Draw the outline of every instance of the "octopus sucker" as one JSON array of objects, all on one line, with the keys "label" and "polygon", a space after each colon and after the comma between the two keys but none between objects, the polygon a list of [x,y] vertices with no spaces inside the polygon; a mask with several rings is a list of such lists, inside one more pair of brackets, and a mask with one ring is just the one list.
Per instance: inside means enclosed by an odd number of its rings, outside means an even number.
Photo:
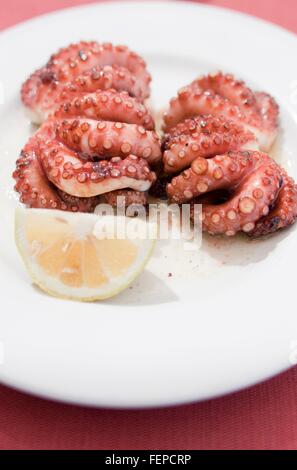
[{"label": "octopus sucker", "polygon": [[169,133],[165,135],[163,142],[163,151],[164,171],[169,174],[178,172],[189,166],[192,162],[198,158],[208,158],[225,152],[231,150],[258,149],[257,141],[253,133],[247,131],[241,126],[232,121],[228,121],[222,116],[216,117],[208,115],[186,120],[171,129]]},{"label": "octopus sucker", "polygon": [[81,117],[75,119],[59,120],[53,121],[53,131],[57,138],[57,140],[73,150],[89,157],[93,157],[102,158],[119,156],[123,158],[129,154],[133,154],[139,157],[145,158],[149,163],[158,162],[161,158],[161,154],[159,138],[155,132],[145,130],[143,127],[136,124],[128,124],[120,122],[102,121]]},{"label": "octopus sucker", "polygon": [[68,84],[63,87],[62,88],[60,97],[67,93],[74,94],[92,92],[99,90],[114,89],[118,91],[126,91],[131,96],[136,98],[141,101],[147,96],[143,94],[143,90],[135,75],[132,74],[126,67],[122,67],[112,64],[113,65],[97,66],[93,67],[85,71]]},{"label": "octopus sucker", "polygon": [[150,75],[142,58],[124,46],[115,46],[111,44],[100,44],[96,42],[81,42],[77,44],[73,44],[66,48],[62,49],[52,56],[46,65],[32,74],[22,87],[21,95],[24,105],[29,109],[34,122],[41,123],[53,112],[67,93],[93,92],[99,89],[107,89],[114,88],[120,91],[126,91],[143,102],[151,93],[149,86],[151,79]]},{"label": "octopus sucker", "polygon": [[174,127],[180,122],[188,118],[205,114],[210,114],[214,116],[224,116],[226,119],[233,120],[242,125],[248,130],[253,132],[257,138],[260,150],[267,152],[273,144],[276,138],[278,131],[278,119],[279,109],[277,104],[271,96],[265,93],[256,92],[255,93],[242,82],[237,80],[231,75],[218,72],[218,73],[199,78],[186,87],[180,90],[176,98],[172,99],[168,110],[164,116],[164,131],[167,132]]},{"label": "octopus sucker", "polygon": [[143,127],[147,130],[154,130],[154,120],[144,105],[136,99],[131,97],[127,92],[119,92],[112,89],[103,91],[99,90],[93,93],[85,93],[79,97],[75,96],[68,100],[65,99],[54,113],[55,120],[62,119],[66,119],[78,117],[82,115],[90,119],[106,121],[119,122],[130,124],[135,124]]}]

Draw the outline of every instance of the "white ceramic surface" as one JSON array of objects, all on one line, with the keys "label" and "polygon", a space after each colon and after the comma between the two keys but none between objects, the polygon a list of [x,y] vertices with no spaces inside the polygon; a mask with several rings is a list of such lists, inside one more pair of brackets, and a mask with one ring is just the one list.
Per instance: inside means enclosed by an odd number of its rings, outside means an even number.
[{"label": "white ceramic surface", "polygon": [[178,242],[160,243],[146,270],[130,289],[112,300],[91,304],[82,304],[48,297],[32,286],[14,245],[13,214],[18,201],[13,192],[12,170],[19,151],[32,130],[19,100],[20,85],[30,72],[45,62],[51,53],[60,47],[81,39],[93,39],[127,44],[145,57],[153,77],[153,102],[156,108],[162,109],[180,86],[185,85],[201,73],[221,68],[235,73],[257,88],[269,91],[277,98],[281,106],[282,133],[273,155],[285,165],[293,176],[297,177],[297,39],[293,34],[264,22],[226,10],[185,2],[150,2],[128,3],[121,2],[95,5],[63,11],[32,20],[0,34],[0,73],[2,102],[0,106],[0,145],[1,165],[0,180],[1,240],[0,249],[1,297],[0,330],[1,352],[0,381],[35,394],[60,400],[88,405],[118,407],[137,407],[176,404],[209,398],[253,384],[289,367],[294,362],[297,336],[296,287],[296,258],[297,226],[266,241],[249,242],[241,238],[227,240],[204,237],[202,251],[185,255]]}]

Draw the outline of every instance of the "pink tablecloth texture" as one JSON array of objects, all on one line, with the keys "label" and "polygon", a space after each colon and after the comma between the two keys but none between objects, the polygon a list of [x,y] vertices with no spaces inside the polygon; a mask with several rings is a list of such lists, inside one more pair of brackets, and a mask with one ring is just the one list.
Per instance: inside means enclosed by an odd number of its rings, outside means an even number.
[{"label": "pink tablecloth texture", "polygon": [[[0,449],[105,449],[109,450],[154,449],[297,449],[297,367],[289,371],[253,388],[218,399],[193,405],[156,410],[130,411],[97,410],[54,403],[23,394],[0,385]],[[206,0],[201,3],[232,8],[261,17],[297,32],[297,0]],[[37,15],[62,8],[91,2],[87,0],[11,0],[0,3],[0,30]]]},{"label": "pink tablecloth texture", "polygon": [[[297,11],[296,0],[201,0],[197,2],[209,5],[213,5],[230,8],[236,10],[260,17],[280,25],[297,33]],[[95,0],[10,0],[0,2],[0,30],[8,27],[20,22],[42,14],[64,8],[92,3],[100,3]]]}]

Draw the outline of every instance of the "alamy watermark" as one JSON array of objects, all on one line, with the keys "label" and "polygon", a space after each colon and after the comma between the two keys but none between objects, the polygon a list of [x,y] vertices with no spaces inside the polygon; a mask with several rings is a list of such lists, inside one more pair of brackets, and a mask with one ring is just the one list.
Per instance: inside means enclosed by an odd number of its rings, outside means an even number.
[{"label": "alamy watermark", "polygon": [[[202,239],[202,204],[184,204],[180,206],[177,204],[168,204],[164,203],[150,204],[148,206],[133,204],[125,206],[125,197],[118,197],[116,207],[109,204],[99,204],[96,209],[95,213],[101,216],[95,226],[93,234],[99,239],[123,239],[127,237],[131,239],[139,239],[180,240],[184,241],[184,248],[188,250],[200,248]],[[139,220],[146,222],[145,224],[138,223]]]}]

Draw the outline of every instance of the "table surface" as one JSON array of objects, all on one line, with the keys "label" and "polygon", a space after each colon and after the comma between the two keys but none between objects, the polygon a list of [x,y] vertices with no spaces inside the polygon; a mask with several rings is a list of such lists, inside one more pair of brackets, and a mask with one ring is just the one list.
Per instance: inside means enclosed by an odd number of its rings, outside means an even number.
[{"label": "table surface", "polygon": [[[105,449],[109,450],[140,449],[271,449],[297,449],[297,367],[261,384],[243,391],[217,399],[197,404],[163,409],[130,411],[95,409],[91,409],[55,403],[20,393],[4,386],[0,386],[0,449]],[[297,32],[297,0],[205,0],[199,3],[223,6],[251,14],[265,19]],[[29,0],[11,0],[0,3],[0,30],[32,17],[62,8],[89,3],[90,0]]]}]

